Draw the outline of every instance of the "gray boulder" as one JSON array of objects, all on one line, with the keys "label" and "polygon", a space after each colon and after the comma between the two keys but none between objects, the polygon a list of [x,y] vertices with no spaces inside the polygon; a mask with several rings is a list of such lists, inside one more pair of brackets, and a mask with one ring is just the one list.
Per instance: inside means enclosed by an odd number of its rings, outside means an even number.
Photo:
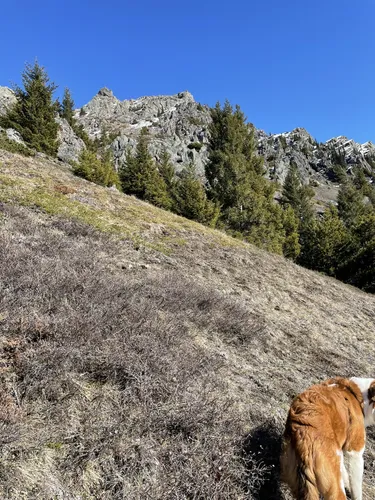
[{"label": "gray boulder", "polygon": [[82,139],[81,139],[76,135],[71,127],[66,120],[56,116],[56,120],[59,125],[58,136],[59,145],[57,155],[58,158],[63,161],[68,163],[77,162],[80,154],[83,149],[85,149],[85,145]]},{"label": "gray boulder", "polygon": [[26,145],[20,133],[17,131],[11,128],[7,129],[6,130],[6,134],[8,139],[16,142],[23,145]]},{"label": "gray boulder", "polygon": [[[0,87],[0,116],[5,115],[8,110],[15,104],[16,100],[15,96],[14,91],[7,87]],[[17,142],[17,143],[25,145],[25,144],[20,134],[15,130],[11,128],[7,129],[0,128],[0,132],[5,132],[8,139]]]},{"label": "gray boulder", "polygon": [[7,87],[4,87],[0,86],[0,116],[5,114],[16,102],[16,97],[13,90]]}]

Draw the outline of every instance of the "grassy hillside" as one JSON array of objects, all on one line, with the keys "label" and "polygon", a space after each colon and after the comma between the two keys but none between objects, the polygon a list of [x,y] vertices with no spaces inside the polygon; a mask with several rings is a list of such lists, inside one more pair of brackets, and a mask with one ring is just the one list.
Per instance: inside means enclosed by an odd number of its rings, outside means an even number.
[{"label": "grassy hillside", "polygon": [[[274,499],[287,498],[278,485],[278,459],[280,436],[292,396],[314,382],[332,376],[374,376],[375,297],[234,240],[229,237],[126,196],[73,177],[65,166],[42,158],[27,158],[0,151],[0,440],[0,497],[6,499]],[[369,432],[365,464],[365,499],[375,498],[375,433]]]}]

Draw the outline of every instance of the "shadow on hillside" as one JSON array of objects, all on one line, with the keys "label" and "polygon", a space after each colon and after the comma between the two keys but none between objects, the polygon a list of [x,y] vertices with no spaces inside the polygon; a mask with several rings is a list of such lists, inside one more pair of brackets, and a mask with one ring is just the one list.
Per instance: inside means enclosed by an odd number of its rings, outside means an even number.
[{"label": "shadow on hillside", "polygon": [[280,473],[279,459],[281,450],[282,436],[280,431],[273,421],[266,421],[255,429],[244,438],[242,452],[247,465],[247,488],[251,490],[252,496],[255,500],[281,500],[283,497],[281,492],[279,479]]}]

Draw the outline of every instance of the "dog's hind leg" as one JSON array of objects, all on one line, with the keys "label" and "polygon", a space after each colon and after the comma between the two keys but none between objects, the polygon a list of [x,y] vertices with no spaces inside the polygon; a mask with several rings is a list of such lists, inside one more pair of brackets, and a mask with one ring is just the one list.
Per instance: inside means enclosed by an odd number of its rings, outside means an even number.
[{"label": "dog's hind leg", "polygon": [[358,451],[347,451],[346,454],[348,458],[348,464],[350,485],[350,489],[351,495],[353,500],[362,500],[362,492],[363,470],[364,466],[363,455],[364,449]]},{"label": "dog's hind leg", "polygon": [[344,481],[345,481],[343,457],[341,450],[335,452],[333,447],[320,451],[319,456],[316,456],[316,476],[318,488],[324,500],[346,500],[345,485]]},{"label": "dog's hind leg", "polygon": [[344,458],[343,453],[342,451],[338,451],[337,454],[339,455],[340,459],[340,464],[341,476],[343,483],[345,489],[349,491],[350,491],[350,483],[349,476],[344,463]]}]

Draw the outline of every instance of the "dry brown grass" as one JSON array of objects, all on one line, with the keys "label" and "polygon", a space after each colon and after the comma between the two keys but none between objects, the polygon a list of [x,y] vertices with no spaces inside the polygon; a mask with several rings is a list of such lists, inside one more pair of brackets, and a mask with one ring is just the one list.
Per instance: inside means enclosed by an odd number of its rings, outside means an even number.
[{"label": "dry brown grass", "polygon": [[[170,249],[169,254],[115,232],[115,237],[95,230],[91,225],[61,214],[16,206],[17,198],[0,205],[0,389],[0,498],[9,499],[33,498],[96,499],[277,499],[284,498],[278,482],[278,458],[281,432],[291,398],[313,382],[335,375],[374,376],[375,298],[249,246],[220,245],[221,234],[180,223],[176,217],[153,208],[148,216],[158,222],[141,235]],[[123,195],[95,187],[91,194],[87,183],[73,179],[74,193],[113,212],[112,203]],[[374,499],[375,433],[369,432],[365,463],[365,499]],[[131,223],[136,227],[148,206],[124,196],[129,212],[135,202]],[[40,185],[34,169],[29,172],[25,163],[24,180],[29,175],[35,189],[48,184],[39,163]],[[8,164],[8,186],[2,192],[13,197],[10,177],[19,178],[20,170],[13,172]],[[68,172],[60,183],[70,186]],[[58,173],[50,186],[59,184]],[[107,212],[102,219],[110,220]]]}]

